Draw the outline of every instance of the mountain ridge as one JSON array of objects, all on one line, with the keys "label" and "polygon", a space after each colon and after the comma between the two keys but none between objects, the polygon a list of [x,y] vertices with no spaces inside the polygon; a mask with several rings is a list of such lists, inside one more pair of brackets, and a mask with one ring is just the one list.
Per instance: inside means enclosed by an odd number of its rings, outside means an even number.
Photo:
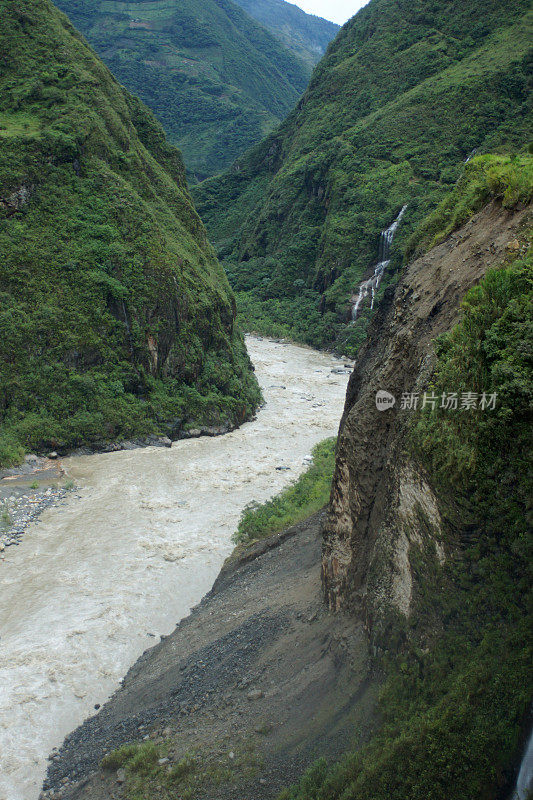
[{"label": "mountain ridge", "polygon": [[58,0],[57,4],[68,16],[96,50],[115,76],[153,110],[171,140],[183,153],[190,179],[203,178],[227,166],[252,143],[263,137],[290,111],[307,85],[311,67],[287,49],[276,36],[230,0],[182,0],[139,0],[134,3],[92,0]]},{"label": "mountain ridge", "polygon": [[309,14],[296,5],[282,0],[234,0],[241,8],[268,28],[289,48],[312,66],[316,64],[325,52],[329,43],[339,31],[341,26],[315,15]]},{"label": "mountain ridge", "polygon": [[1,412],[0,462],[20,458],[25,448],[54,450],[160,432],[177,436],[189,422],[232,425],[250,415],[260,396],[240,334],[234,325],[234,299],[190,199],[180,153],[166,142],[163,131],[149,110],[119,85],[64,15],[46,0],[1,0],[2,16],[0,78],[0,245],[4,256],[0,268],[0,328]]},{"label": "mountain ridge", "polygon": [[384,277],[383,290],[401,262],[402,247],[414,228],[450,189],[473,150],[521,149],[527,141],[530,115],[530,80],[532,16],[527,3],[492,0],[481,23],[475,3],[436,4],[431,18],[425,15],[426,3],[406,4],[398,0],[373,0],[343,28],[315,70],[310,85],[292,113],[276,131],[237,160],[231,170],[196,187],[192,192],[236,292],[244,326],[273,335],[287,335],[315,346],[334,346],[352,356],[363,339],[369,319],[366,311],[355,326],[345,326],[350,318],[350,295],[377,260],[379,236],[406,203],[408,208],[397,234],[390,267]]}]

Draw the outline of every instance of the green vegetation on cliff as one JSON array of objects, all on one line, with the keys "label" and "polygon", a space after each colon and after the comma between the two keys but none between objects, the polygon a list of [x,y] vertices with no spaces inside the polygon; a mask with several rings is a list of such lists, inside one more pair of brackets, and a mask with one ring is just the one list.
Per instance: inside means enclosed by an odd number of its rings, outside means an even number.
[{"label": "green vegetation on cliff", "polygon": [[[531,417],[533,377],[533,256],[531,230],[527,230],[500,269],[492,270],[464,299],[462,322],[437,342],[437,364],[429,389],[437,396],[452,392],[497,393],[496,410],[454,411],[427,407],[414,416],[410,433],[410,454],[424,468],[447,520],[447,544],[453,554],[442,566],[424,552],[409,552],[417,588],[409,620],[397,622],[378,643],[386,676],[381,702],[383,725],[363,750],[349,754],[333,767],[320,760],[296,787],[283,793],[280,800],[432,800],[494,798],[511,783],[513,766],[525,732],[523,727],[533,694],[531,667],[531,597],[533,553],[531,533]],[[434,230],[432,217],[420,231]]]},{"label": "green vegetation on cliff", "polygon": [[405,243],[421,221],[436,207],[455,183],[472,151],[520,151],[530,135],[531,116],[530,101],[531,43],[533,19],[529,0],[489,0],[482,9],[472,0],[372,0],[341,31],[314,72],[309,87],[291,116],[267,139],[244,155],[231,170],[194,188],[197,205],[237,294],[244,325],[265,332],[286,331],[291,337],[315,345],[331,345],[354,354],[368,321],[368,307],[354,326],[350,326],[350,297],[378,260],[379,233],[393,221],[402,205],[408,204],[380,292],[384,290],[402,260]]},{"label": "green vegetation on cliff", "polygon": [[487,155],[474,158],[466,167],[463,175],[454,188],[419,227],[408,241],[405,250],[405,259],[413,258],[437,245],[467,221],[490,200],[497,200],[503,207],[511,210],[521,203],[527,205],[533,198],[533,159],[530,154],[510,155]]},{"label": "green vegetation on cliff", "polygon": [[132,3],[113,0],[57,0],[57,5],[84,35],[119,81],[139,97],[153,110],[172,143],[181,148],[190,178],[202,179],[222,170],[254,143],[260,140],[278,124],[292,108],[307,85],[311,69],[266,29],[229,0],[136,0]]},{"label": "green vegetation on cliff", "polygon": [[176,433],[191,421],[234,424],[249,416],[260,395],[239,331],[234,326],[234,299],[187,192],[181,156],[166,142],[163,131],[146,107],[121,88],[60,11],[47,0],[0,0],[0,263],[0,465],[21,457],[25,448],[63,448],[155,432]]}]

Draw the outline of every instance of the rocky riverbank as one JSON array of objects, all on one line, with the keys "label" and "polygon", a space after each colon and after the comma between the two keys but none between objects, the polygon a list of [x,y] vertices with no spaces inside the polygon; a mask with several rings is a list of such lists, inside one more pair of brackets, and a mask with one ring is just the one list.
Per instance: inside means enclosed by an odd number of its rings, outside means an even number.
[{"label": "rocky riverbank", "polygon": [[[237,797],[274,798],[281,788],[297,778],[318,754],[333,758],[341,754],[348,739],[365,740],[373,726],[375,702],[379,680],[372,674],[366,639],[361,625],[348,616],[331,614],[324,608],[320,578],[321,528],[323,513],[261,543],[224,567],[212,591],[172,633],[143,655],[131,669],[110,702],[67,738],[61,750],[52,754],[42,798],[89,800],[128,798],[137,779],[126,763],[108,753],[131,742],[154,759],[143,781],[143,797],[157,797],[158,787],[174,779],[176,794],[205,800],[233,800]],[[182,777],[178,777],[183,763],[189,764]]]},{"label": "rocky riverbank", "polygon": [[61,462],[54,453],[52,458],[30,454],[20,467],[0,471],[0,560],[4,559],[3,553],[7,547],[19,544],[24,532],[30,523],[36,520],[43,511],[53,505],[60,503],[73,486],[66,478]]}]

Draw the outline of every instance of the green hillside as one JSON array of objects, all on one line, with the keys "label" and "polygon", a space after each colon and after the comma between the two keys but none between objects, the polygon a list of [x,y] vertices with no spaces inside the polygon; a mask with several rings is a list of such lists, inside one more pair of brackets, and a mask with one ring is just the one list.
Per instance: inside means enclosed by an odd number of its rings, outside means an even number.
[{"label": "green hillside", "polygon": [[153,432],[175,433],[191,422],[236,423],[249,415],[260,398],[241,336],[234,327],[234,299],[187,192],[181,155],[167,141],[151,113],[119,85],[60,11],[47,0],[0,0],[0,276],[0,465],[20,457],[25,448],[61,448]]},{"label": "green hillside", "polygon": [[460,175],[471,151],[520,150],[531,135],[530,81],[533,22],[530,0],[486,0],[481,15],[479,5],[471,0],[373,0],[344,27],[318,66],[303,98],[279,129],[243,156],[231,170],[194,188],[197,205],[236,292],[244,326],[275,335],[287,335],[317,346],[330,345],[354,354],[368,324],[369,308],[350,326],[351,296],[378,259],[379,233],[393,221],[402,205],[408,204],[381,288],[382,293],[402,259],[403,246],[418,223],[436,206]]},{"label": "green hillside", "polygon": [[284,0],[234,0],[244,11],[274,33],[286,46],[312,66],[316,64],[323,55],[329,43],[335,36],[341,27],[337,24],[313,15],[308,14],[297,6]]},{"label": "green hillside", "polygon": [[138,0],[134,2],[120,2],[113,0],[58,0],[57,5],[84,35],[116,77],[152,109],[172,142],[181,148],[190,178],[201,179],[221,171],[248,147],[270,132],[289,113],[309,81],[310,67],[286,48],[278,39],[229,0]]}]

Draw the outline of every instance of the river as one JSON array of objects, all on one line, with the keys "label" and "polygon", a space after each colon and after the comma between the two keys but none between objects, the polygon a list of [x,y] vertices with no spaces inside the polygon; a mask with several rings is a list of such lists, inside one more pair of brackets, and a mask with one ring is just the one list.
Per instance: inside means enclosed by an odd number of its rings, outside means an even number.
[{"label": "river", "polygon": [[250,337],[246,341],[266,403],[255,420],[222,437],[179,441],[169,449],[152,448],[65,459],[63,465],[80,490],[69,494],[62,505],[49,509],[26,532],[19,546],[6,549],[6,559],[0,566],[0,800],[36,800],[46,769],[46,759],[51,749],[107,699],[134,660],[161,635],[167,635],[210,588],[232,546],[231,539],[243,508],[253,501],[265,501],[301,474],[314,443],[337,433],[349,375],[331,372],[343,364],[332,356],[301,347]]}]

